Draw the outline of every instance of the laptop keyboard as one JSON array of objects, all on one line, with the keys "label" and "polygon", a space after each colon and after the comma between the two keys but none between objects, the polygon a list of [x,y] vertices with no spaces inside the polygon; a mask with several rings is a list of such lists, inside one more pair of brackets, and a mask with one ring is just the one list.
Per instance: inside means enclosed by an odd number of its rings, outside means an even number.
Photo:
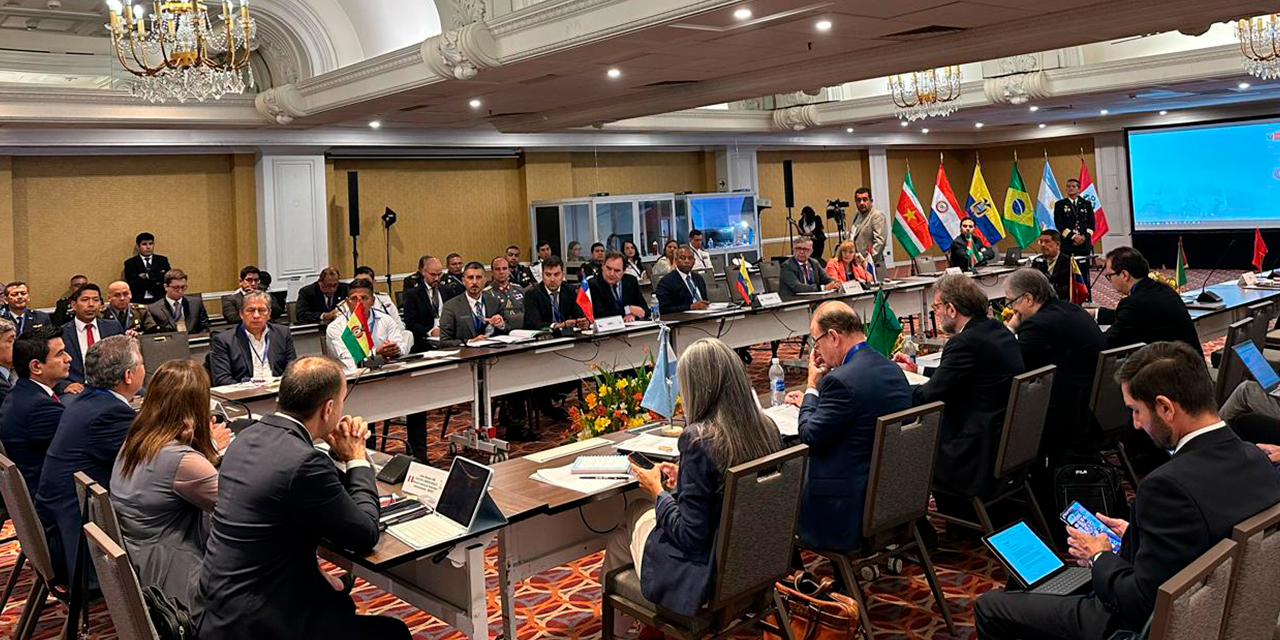
[{"label": "laptop keyboard", "polygon": [[456,537],[464,532],[462,527],[450,520],[438,514],[433,514],[389,527],[387,531],[408,545],[416,549],[423,549],[440,542]]},{"label": "laptop keyboard", "polygon": [[1070,595],[1076,592],[1091,581],[1091,570],[1079,567],[1075,567],[1062,572],[1040,586],[1034,589],[1033,593],[1053,595]]}]

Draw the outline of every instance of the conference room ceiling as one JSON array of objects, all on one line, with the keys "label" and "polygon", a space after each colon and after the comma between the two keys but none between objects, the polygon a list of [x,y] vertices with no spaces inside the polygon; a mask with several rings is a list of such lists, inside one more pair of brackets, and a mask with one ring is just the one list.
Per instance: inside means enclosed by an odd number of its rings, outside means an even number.
[{"label": "conference room ceiling", "polygon": [[[427,127],[473,127],[488,124],[503,132],[542,132],[563,130],[760,96],[821,87],[939,65],[975,61],[1177,29],[1203,27],[1217,21],[1263,13],[1268,3],[1237,0],[1063,0],[1047,3],[1012,0],[953,1],[943,0],[836,0],[753,0],[580,47],[483,71],[474,80],[439,83],[308,117],[306,124],[332,124],[377,118],[386,126]],[[733,12],[744,7],[753,13],[749,20],[736,19]],[[829,20],[831,29],[820,33],[815,25]],[[614,80],[606,75],[613,67],[622,73]],[[480,108],[468,106],[472,99],[480,100]]]},{"label": "conference room ceiling", "polygon": [[104,26],[108,18],[103,0],[58,0],[52,3],[47,0],[3,0],[0,4],[0,42],[4,37],[4,30],[15,29],[55,34],[107,36]]}]

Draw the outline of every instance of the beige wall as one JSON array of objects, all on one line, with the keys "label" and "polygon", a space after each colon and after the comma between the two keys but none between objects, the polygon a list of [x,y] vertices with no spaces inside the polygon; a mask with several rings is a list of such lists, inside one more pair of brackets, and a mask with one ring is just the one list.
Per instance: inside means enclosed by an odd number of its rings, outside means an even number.
[{"label": "beige wall", "polygon": [[0,159],[0,233],[12,229],[0,243],[0,249],[13,263],[0,263],[3,279],[24,279],[31,286],[33,306],[51,306],[64,291],[70,275],[83,273],[103,286],[121,276],[122,262],[132,254],[135,234],[146,229],[157,236],[157,251],[169,257],[173,266],[189,273],[192,293],[235,288],[238,269],[256,259],[256,222],[252,156],[214,155],[181,155],[177,156],[18,156]]},{"label": "beige wall", "polygon": [[[854,190],[870,183],[867,153],[861,150],[817,151],[760,151],[757,156],[760,197],[771,200],[772,208],[762,214],[761,239],[788,238],[783,179],[783,161],[793,160],[793,177],[795,204],[793,215],[798,219],[803,206],[811,206],[821,216],[825,211],[827,201],[831,199],[852,200]],[[784,242],[764,245],[763,252],[766,257],[789,253],[788,243]],[[827,231],[835,231],[834,225],[828,225],[824,220],[824,227],[830,227]],[[834,240],[826,245],[833,248]]]}]

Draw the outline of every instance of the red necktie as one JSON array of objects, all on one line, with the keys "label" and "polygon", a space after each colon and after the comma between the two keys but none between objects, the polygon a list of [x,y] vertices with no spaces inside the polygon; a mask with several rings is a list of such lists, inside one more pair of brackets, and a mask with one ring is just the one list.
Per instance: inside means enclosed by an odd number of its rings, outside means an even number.
[{"label": "red necktie", "polygon": [[810,283],[809,269],[807,264],[802,263],[802,269],[804,276],[806,284]]},{"label": "red necktie", "polygon": [[94,343],[95,339],[94,338],[93,325],[88,323],[85,327],[86,335],[86,342],[88,347],[91,347]]}]

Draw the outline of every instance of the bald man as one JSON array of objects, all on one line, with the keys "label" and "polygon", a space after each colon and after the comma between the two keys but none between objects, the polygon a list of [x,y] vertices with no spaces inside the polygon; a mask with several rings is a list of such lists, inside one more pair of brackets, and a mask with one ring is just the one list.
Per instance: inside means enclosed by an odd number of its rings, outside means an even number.
[{"label": "bald man", "polygon": [[155,332],[159,327],[145,305],[131,303],[131,289],[126,281],[114,281],[107,287],[107,303],[100,312],[99,317],[114,320],[120,324],[125,330],[126,335],[135,337],[140,334]]}]

